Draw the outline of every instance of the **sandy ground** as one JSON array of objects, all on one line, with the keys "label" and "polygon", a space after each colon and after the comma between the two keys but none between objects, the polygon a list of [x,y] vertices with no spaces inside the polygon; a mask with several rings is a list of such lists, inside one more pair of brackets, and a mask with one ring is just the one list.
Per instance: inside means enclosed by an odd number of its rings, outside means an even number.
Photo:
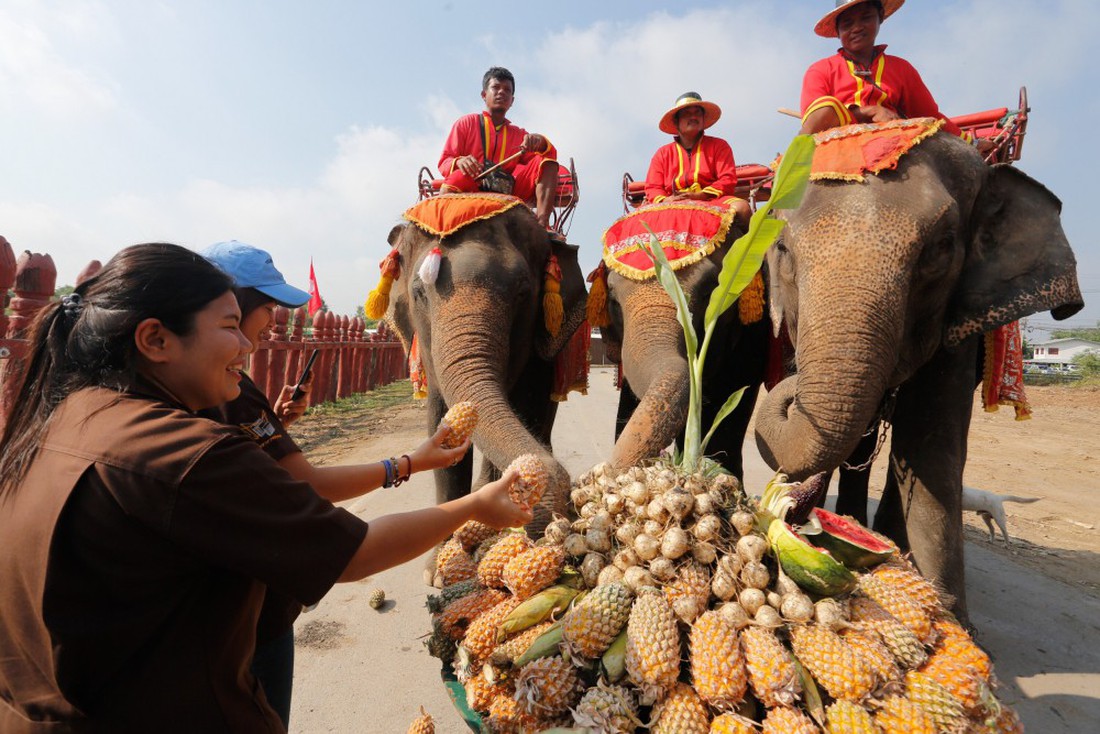
[{"label": "sandy ground", "polygon": [[[1032,421],[1014,422],[1010,408],[987,414],[976,405],[965,483],[1001,494],[1043,498],[1032,504],[1006,504],[1012,543],[991,542],[982,520],[968,514],[966,555],[970,610],[982,645],[993,657],[1003,699],[1018,708],[1029,732],[1092,732],[1100,719],[1100,496],[1100,392],[1050,387],[1028,391],[1036,413]],[[297,656],[291,732],[404,732],[421,705],[435,717],[440,734],[467,732],[440,682],[438,661],[428,656],[421,641],[429,626],[419,560],[356,583],[336,586],[314,611],[304,614],[297,623]],[[594,371],[588,397],[575,396],[561,406],[554,436],[555,453],[574,476],[610,454],[616,396],[609,371]],[[425,436],[423,408],[407,404],[369,421],[356,420],[308,451],[315,463],[358,463],[405,452]],[[346,505],[363,518],[425,506],[434,500],[431,475],[420,475],[398,489],[381,490]],[[746,444],[746,487],[758,494],[770,475],[750,439]],[[384,589],[389,599],[379,612],[368,607],[367,597],[374,587]],[[881,486],[884,461],[877,462],[873,486]]]}]

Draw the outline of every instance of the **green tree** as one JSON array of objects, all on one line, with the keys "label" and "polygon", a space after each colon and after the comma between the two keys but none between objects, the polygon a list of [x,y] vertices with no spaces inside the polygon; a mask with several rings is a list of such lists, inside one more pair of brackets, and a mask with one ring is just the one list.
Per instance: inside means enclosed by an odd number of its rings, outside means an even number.
[{"label": "green tree", "polygon": [[1100,342],[1100,321],[1098,321],[1095,327],[1080,328],[1055,330],[1051,332],[1051,337],[1056,339],[1061,338],[1077,338],[1091,341]]},{"label": "green tree", "polygon": [[53,296],[53,300],[59,300],[65,296],[71,294],[75,290],[75,286],[69,285],[64,285],[57,288]]},{"label": "green tree", "polygon": [[1078,355],[1073,358],[1072,363],[1077,366],[1078,370],[1083,377],[1087,378],[1100,376],[1100,352],[1093,351],[1089,351]]}]

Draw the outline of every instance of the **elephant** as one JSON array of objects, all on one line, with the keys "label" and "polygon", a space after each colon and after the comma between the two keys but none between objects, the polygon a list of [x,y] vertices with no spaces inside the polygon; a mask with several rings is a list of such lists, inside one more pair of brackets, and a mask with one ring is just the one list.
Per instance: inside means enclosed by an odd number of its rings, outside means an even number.
[{"label": "elephant", "polygon": [[1056,319],[1066,319],[1083,307],[1074,256],[1060,223],[1061,202],[1043,186],[1010,165],[987,165],[972,146],[941,131],[933,134],[900,158],[896,167],[858,181],[812,180],[798,209],[788,212],[785,230],[767,255],[773,321],[786,323],[795,346],[796,371],[762,399],[756,422],[757,444],[767,463],[796,479],[838,467],[881,416],[892,424],[888,478],[872,527],[894,539],[926,576],[937,580],[954,599],[955,613],[966,620],[961,499],[968,430],[984,332],[1045,309]]},{"label": "elephant", "polygon": [[[607,273],[609,323],[600,330],[612,360],[621,363],[623,380],[611,466],[622,469],[654,456],[684,433],[689,397],[689,380],[684,337],[674,303],[656,279],[632,280],[612,270]],[[723,422],[708,445],[707,452],[739,479],[743,477],[742,445],[766,366],[769,326],[766,318],[742,325],[736,304],[719,317],[704,366],[702,431],[708,430],[716,413],[736,389],[747,387],[739,405]],[[728,248],[744,231],[735,222],[721,245],[708,256],[675,272],[692,308],[695,331],[702,339],[704,309],[715,286]]]},{"label": "elephant", "polygon": [[[544,526],[552,512],[564,511],[571,481],[567,470],[551,455],[550,438],[558,404],[551,399],[555,356],[567,343],[584,319],[587,292],[577,258],[577,247],[551,239],[527,206],[514,206],[494,216],[474,221],[442,239],[411,223],[396,225],[387,237],[401,263],[385,318],[409,351],[414,333],[427,379],[427,420],[429,433],[433,432],[451,404],[472,400],[480,415],[472,440],[484,457],[477,486],[497,478],[513,459],[525,453],[536,454],[549,471],[550,485],[536,510],[532,528]],[[435,471],[437,501],[443,503],[471,492],[474,460],[472,451],[454,467]],[[544,269],[553,253],[562,272],[559,286],[563,315],[560,329],[552,335],[543,321]],[[418,273],[421,263],[434,247],[442,253],[435,283],[426,283]]]}]

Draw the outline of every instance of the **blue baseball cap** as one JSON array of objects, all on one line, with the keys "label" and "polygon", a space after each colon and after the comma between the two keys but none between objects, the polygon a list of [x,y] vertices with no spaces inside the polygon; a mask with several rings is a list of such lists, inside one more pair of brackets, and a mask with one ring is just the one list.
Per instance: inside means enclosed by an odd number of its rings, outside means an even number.
[{"label": "blue baseball cap", "polygon": [[214,244],[199,253],[233,278],[236,287],[245,288],[252,288],[270,297],[280,305],[290,308],[296,308],[308,302],[310,298],[309,293],[287,284],[282,274],[275,268],[271,255],[262,249],[234,240]]}]

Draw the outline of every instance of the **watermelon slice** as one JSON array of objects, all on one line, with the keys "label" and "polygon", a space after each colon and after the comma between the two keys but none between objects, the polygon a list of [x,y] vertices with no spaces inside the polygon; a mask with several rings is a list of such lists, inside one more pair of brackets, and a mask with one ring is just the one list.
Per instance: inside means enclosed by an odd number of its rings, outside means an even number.
[{"label": "watermelon slice", "polygon": [[851,517],[838,515],[821,508],[815,508],[811,514],[810,521],[799,530],[808,537],[813,544],[830,552],[832,556],[850,568],[862,569],[876,565],[886,560],[896,551],[896,547],[868,529]]},{"label": "watermelon slice", "polygon": [[773,550],[785,573],[803,589],[819,596],[832,596],[851,590],[856,585],[856,579],[852,572],[825,550],[815,547],[794,531],[781,519],[773,519],[768,527],[767,536]]}]

